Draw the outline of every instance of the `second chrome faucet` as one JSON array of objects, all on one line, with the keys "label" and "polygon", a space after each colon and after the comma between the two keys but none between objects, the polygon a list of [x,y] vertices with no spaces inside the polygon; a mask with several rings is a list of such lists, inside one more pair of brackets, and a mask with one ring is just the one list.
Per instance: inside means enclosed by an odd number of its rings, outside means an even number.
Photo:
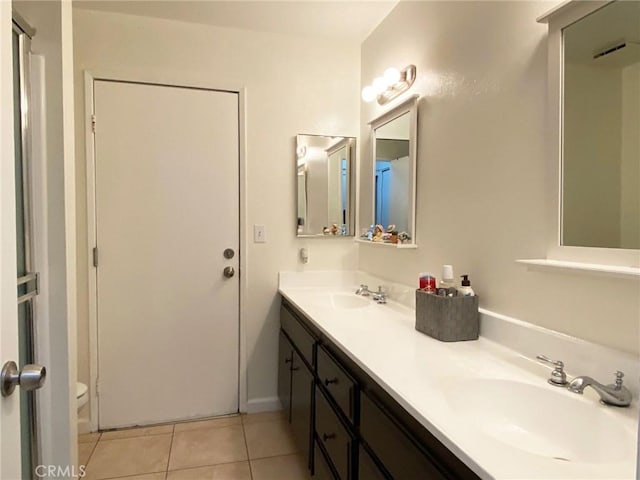
[{"label": "second chrome faucet", "polygon": [[555,367],[547,381],[554,386],[566,387],[571,392],[579,394],[583,394],[585,387],[591,387],[598,393],[603,404],[622,407],[626,407],[630,405],[632,398],[631,392],[623,385],[623,379],[624,375],[621,371],[616,372],[615,384],[603,385],[592,378],[587,376],[580,376],[575,378],[570,382],[567,381],[566,373],[564,371],[564,363],[561,361],[554,361],[543,355],[538,355],[536,358]]},{"label": "second chrome faucet", "polygon": [[379,286],[377,292],[370,291],[367,285],[361,284],[359,288],[358,288],[354,294],[364,296],[372,296],[373,300],[380,304],[386,304],[387,300],[387,295],[382,286]]}]

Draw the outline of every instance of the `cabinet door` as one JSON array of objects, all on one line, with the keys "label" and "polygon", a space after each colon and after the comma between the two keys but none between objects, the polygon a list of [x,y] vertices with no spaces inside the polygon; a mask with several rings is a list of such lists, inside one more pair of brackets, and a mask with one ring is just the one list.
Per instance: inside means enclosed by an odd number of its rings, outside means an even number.
[{"label": "cabinet door", "polygon": [[364,393],[361,397],[361,419],[360,430],[362,438],[381,462],[392,477],[397,480],[411,480],[419,478],[423,480],[445,480],[445,476],[438,467],[427,458],[405,431],[394,419],[387,414],[379,404]]},{"label": "cabinet door", "polygon": [[281,329],[279,337],[279,350],[278,373],[278,395],[288,420],[291,421],[290,409],[291,401],[291,366],[293,349],[288,339]]},{"label": "cabinet door", "polygon": [[358,480],[386,480],[387,476],[384,474],[371,457],[365,450],[363,446],[361,446],[359,452],[359,471]]},{"label": "cabinet door", "polygon": [[305,458],[310,464],[311,430],[311,422],[313,378],[305,363],[294,350],[292,359],[291,396],[291,425],[294,438]]}]

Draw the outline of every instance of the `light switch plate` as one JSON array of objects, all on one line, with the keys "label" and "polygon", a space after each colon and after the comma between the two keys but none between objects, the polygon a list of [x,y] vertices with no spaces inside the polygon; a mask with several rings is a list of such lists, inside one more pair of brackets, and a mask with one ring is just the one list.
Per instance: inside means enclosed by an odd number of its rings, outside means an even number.
[{"label": "light switch plate", "polygon": [[260,225],[254,224],[253,231],[254,229],[254,243],[265,243],[266,241],[266,232],[265,227],[264,225]]}]

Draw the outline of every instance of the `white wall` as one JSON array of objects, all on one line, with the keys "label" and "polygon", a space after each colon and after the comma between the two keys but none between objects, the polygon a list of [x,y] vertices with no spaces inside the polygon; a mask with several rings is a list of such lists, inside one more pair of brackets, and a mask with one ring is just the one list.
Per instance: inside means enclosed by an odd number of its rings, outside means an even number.
[{"label": "white wall", "polygon": [[343,225],[342,212],[342,159],[347,159],[345,146],[337,151],[328,156],[327,163],[327,199],[328,207],[327,226],[334,224]]},{"label": "white wall", "polygon": [[317,234],[322,233],[324,227],[328,226],[328,158],[325,149],[317,146],[309,146],[305,157],[306,173],[307,203],[307,212],[305,226],[304,230],[305,234]]},{"label": "white wall", "polygon": [[[298,259],[298,249],[305,245],[309,250],[309,262],[304,269],[356,268],[356,248],[352,239],[296,240],[295,167],[295,135],[300,132],[332,135],[357,136],[359,114],[359,45],[308,38],[221,28],[156,19],[74,9],[76,106],[78,238],[79,379],[88,381],[88,343],[86,195],[85,180],[83,70],[87,69],[97,74],[106,72],[119,74],[124,78],[173,83],[185,83],[232,88],[247,86],[247,219],[248,251],[244,252],[248,263],[247,271],[242,272],[248,283],[246,308],[248,371],[248,396],[253,405],[259,405],[259,399],[276,397],[278,309],[277,271],[303,268]],[[265,224],[267,232],[267,244],[253,244],[251,224]],[[331,58],[331,68],[322,62]]]},{"label": "white wall", "polygon": [[48,264],[39,266],[48,270],[47,315],[38,317],[39,359],[48,369],[46,383],[40,391],[40,418],[42,438],[42,464],[74,465],[77,459],[76,416],[76,362],[68,360],[76,357],[76,323],[75,234],[75,221],[73,124],[73,92],[71,6],[67,1],[18,1],[13,3],[14,8],[37,30],[32,42],[32,51],[45,59],[45,103],[44,134],[45,144],[40,146],[46,158],[36,158],[34,162],[46,161],[47,243]]},{"label": "white wall", "polygon": [[[535,18],[548,9],[548,2],[400,2],[362,45],[362,87],[390,66],[402,67],[413,62],[417,67],[417,81],[407,94],[420,93],[418,128],[417,231],[418,250],[397,250],[367,246],[360,247],[359,268],[399,283],[417,285],[419,272],[431,272],[440,277],[442,264],[453,263],[456,276],[467,272],[484,308],[633,353],[638,353],[640,298],[637,281],[579,274],[528,272],[514,261],[519,258],[545,258],[547,249],[545,181],[546,124],[546,25],[537,24]],[[362,157],[371,151],[367,122],[385,110],[375,103],[361,103]]]},{"label": "white wall", "polygon": [[563,212],[563,245],[603,247],[620,245],[621,221],[620,207],[621,189],[621,171],[622,93],[621,70],[617,68],[605,68],[598,66],[578,64],[566,64],[564,76],[565,85],[564,93]]},{"label": "white wall", "polygon": [[410,206],[410,201],[408,192],[408,188],[410,179],[410,164],[409,157],[407,156],[390,161],[391,177],[391,182],[389,194],[389,222],[395,222],[397,232],[409,231],[409,224],[408,213]]},{"label": "white wall", "polygon": [[622,141],[621,152],[620,223],[621,230],[620,237],[622,248],[638,248],[640,244],[640,62],[622,69]]}]

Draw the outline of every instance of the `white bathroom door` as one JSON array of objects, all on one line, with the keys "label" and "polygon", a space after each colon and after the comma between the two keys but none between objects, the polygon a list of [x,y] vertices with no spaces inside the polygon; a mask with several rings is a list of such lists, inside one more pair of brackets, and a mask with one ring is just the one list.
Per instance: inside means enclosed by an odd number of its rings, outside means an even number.
[{"label": "white bathroom door", "polygon": [[[199,89],[96,80],[94,84],[97,299],[99,429],[124,427],[227,414],[238,411],[239,363],[239,274],[227,278],[223,273],[226,268],[239,269],[239,150],[238,93]],[[234,252],[231,259],[223,254],[228,248]]]}]

